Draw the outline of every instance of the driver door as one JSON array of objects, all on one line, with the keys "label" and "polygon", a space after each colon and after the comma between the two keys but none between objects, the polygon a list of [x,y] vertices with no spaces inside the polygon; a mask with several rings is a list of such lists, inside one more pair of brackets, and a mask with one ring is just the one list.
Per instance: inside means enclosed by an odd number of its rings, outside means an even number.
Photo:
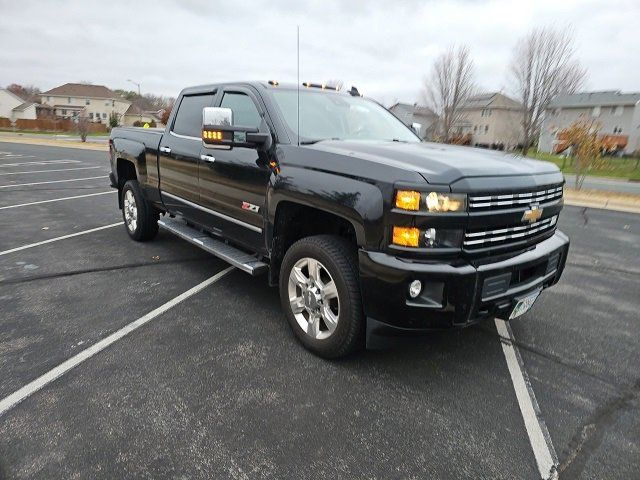
[{"label": "driver door", "polygon": [[[258,251],[265,251],[264,233],[266,193],[271,172],[268,166],[267,153],[246,147],[233,147],[232,149],[204,148],[199,165],[199,195],[201,205],[211,211],[208,221],[210,228],[220,231],[223,235]],[[227,87],[219,94],[216,106],[230,108],[233,112],[233,125],[260,128],[265,110],[252,90],[242,87]]]}]

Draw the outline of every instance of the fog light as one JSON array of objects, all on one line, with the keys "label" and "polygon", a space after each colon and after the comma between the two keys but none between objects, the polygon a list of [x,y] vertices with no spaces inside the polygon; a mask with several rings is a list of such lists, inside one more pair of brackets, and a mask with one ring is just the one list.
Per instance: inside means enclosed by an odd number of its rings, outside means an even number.
[{"label": "fog light", "polygon": [[420,280],[415,280],[410,283],[409,290],[409,294],[411,298],[415,298],[418,297],[421,292],[422,288],[422,284]]}]

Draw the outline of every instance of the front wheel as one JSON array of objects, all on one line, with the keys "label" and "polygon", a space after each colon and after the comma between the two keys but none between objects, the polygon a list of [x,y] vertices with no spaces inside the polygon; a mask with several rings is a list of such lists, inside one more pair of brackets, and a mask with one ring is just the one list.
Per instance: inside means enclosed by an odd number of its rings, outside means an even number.
[{"label": "front wheel", "polygon": [[307,349],[325,358],[335,358],[343,356],[353,351],[362,344],[364,322],[358,276],[356,253],[352,245],[344,238],[328,235],[322,235],[302,239],[289,248],[283,260],[280,276],[280,294],[282,307],[296,336]]},{"label": "front wheel", "polygon": [[122,190],[122,210],[125,226],[130,237],[137,241],[145,241],[153,239],[156,235],[158,231],[158,223],[159,215],[156,209],[146,201],[137,180],[128,180],[125,184]]}]

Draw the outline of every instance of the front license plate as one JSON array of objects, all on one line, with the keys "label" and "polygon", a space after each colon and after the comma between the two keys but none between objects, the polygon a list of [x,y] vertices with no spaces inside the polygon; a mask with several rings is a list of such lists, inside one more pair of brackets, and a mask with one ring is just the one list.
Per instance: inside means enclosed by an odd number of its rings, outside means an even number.
[{"label": "front license plate", "polygon": [[542,290],[539,290],[526,296],[518,300],[509,317],[509,320],[514,319],[522,315],[528,311],[532,306]]}]

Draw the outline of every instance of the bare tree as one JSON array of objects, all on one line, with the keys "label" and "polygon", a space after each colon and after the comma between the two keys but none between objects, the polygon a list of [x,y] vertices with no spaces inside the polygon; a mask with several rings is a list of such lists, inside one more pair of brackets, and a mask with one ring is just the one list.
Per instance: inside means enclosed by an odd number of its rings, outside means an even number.
[{"label": "bare tree", "polygon": [[39,88],[33,85],[28,85],[24,86],[16,83],[11,83],[13,84],[8,85],[6,89],[23,99],[26,102],[39,102],[39,98],[38,96],[41,92]]},{"label": "bare tree", "polygon": [[539,134],[545,110],[553,98],[560,93],[573,93],[583,85],[586,76],[586,72],[575,57],[573,37],[570,31],[547,27],[534,29],[519,41],[514,49],[512,61],[510,65],[510,72],[516,92],[523,106],[522,126],[523,130],[523,154],[525,156]]},{"label": "bare tree", "polygon": [[89,132],[90,125],[89,119],[84,111],[77,116],[76,122],[76,129],[80,137],[82,142],[86,142],[86,139]]},{"label": "bare tree", "polygon": [[447,143],[451,141],[454,133],[452,128],[465,117],[462,108],[475,91],[474,72],[473,62],[470,57],[469,47],[461,46],[457,48],[452,47],[436,59],[429,75],[425,80],[423,95],[425,101],[438,116],[442,140]]}]

